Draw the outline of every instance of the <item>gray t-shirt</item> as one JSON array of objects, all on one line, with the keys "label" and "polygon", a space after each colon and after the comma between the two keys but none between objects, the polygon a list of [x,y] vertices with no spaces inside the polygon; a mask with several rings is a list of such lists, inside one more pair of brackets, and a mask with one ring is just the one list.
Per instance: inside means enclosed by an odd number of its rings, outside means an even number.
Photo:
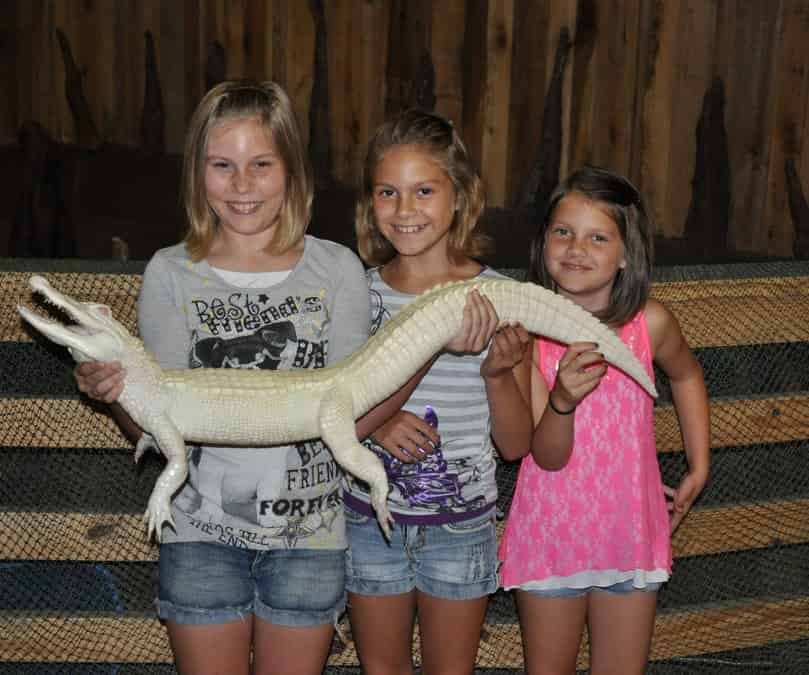
[{"label": "gray t-shirt", "polygon": [[[438,524],[467,520],[494,508],[497,496],[495,450],[490,434],[490,413],[485,383],[480,374],[480,368],[489,348],[476,355],[441,354],[415,389],[403,409],[424,418],[436,427],[441,437],[441,446],[421,462],[406,464],[394,459],[388,452],[368,439],[365,446],[375,450],[385,463],[390,485],[388,502],[396,520],[401,523]],[[372,334],[417,296],[395,290],[384,282],[377,268],[367,272],[372,308]],[[348,506],[367,515],[372,515],[367,485],[347,475],[345,501]],[[491,268],[484,268],[479,278],[505,278]]]},{"label": "gray t-shirt", "polygon": [[[264,288],[241,288],[229,284],[204,261],[192,263],[182,243],[157,252],[146,267],[138,305],[139,334],[164,368],[214,367],[282,370],[320,368],[343,360],[367,340],[369,325],[369,299],[363,266],[352,251],[338,244],[306,235],[303,255],[288,277],[278,284]],[[346,547],[340,488],[340,471],[327,447],[319,439],[289,445],[263,449],[188,446],[189,478],[172,501],[172,514],[177,526],[176,532],[166,525],[162,532],[164,541],[214,541],[250,549],[299,548],[338,549]],[[267,401],[267,415],[273,415],[272,402]]]}]

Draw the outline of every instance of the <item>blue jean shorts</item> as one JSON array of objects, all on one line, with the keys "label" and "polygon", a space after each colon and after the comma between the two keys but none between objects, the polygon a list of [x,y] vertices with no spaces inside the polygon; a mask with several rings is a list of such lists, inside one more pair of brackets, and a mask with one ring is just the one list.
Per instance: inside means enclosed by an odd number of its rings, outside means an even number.
[{"label": "blue jean shorts", "polygon": [[241,619],[252,614],[276,625],[293,626],[315,626],[335,622],[345,608],[344,571],[344,550],[287,549],[263,551],[245,549],[209,542],[166,543],[160,546],[157,609],[160,618],[184,624],[219,624]]},{"label": "blue jean shorts", "polygon": [[662,586],[662,582],[649,582],[643,588],[638,588],[633,585],[633,581],[631,579],[608,586],[593,586],[581,588],[575,588],[563,587],[543,590],[533,589],[524,591],[538,597],[555,598],[582,597],[591,592],[603,592],[616,595],[622,595],[631,593],[636,591],[645,592],[657,592]]},{"label": "blue jean shorts", "polygon": [[385,539],[375,519],[352,510],[344,504],[349,549],[346,555],[346,587],[348,591],[362,595],[383,596],[406,593],[416,589],[435,597],[454,600],[465,600],[481,598],[495,591],[498,586],[498,567],[496,535],[493,512],[464,522],[441,525],[395,525],[390,544]]}]

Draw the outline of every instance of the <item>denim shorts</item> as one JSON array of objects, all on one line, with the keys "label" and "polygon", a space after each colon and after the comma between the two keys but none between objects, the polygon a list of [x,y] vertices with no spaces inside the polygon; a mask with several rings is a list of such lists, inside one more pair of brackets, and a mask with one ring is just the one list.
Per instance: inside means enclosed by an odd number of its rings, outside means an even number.
[{"label": "denim shorts", "polygon": [[636,591],[645,592],[656,592],[662,587],[662,582],[648,582],[643,588],[638,588],[633,585],[633,580],[630,579],[625,581],[616,583],[609,586],[593,586],[581,588],[574,588],[564,587],[541,590],[537,589],[523,590],[526,592],[538,597],[553,598],[582,597],[591,592],[603,592],[616,595],[628,594]]},{"label": "denim shorts", "polygon": [[245,549],[209,542],[179,542],[160,545],[157,609],[160,618],[184,624],[218,624],[233,621],[253,614],[273,624],[288,626],[312,626],[334,623],[345,607],[344,575],[344,550],[285,549],[264,551]]},{"label": "denim shorts", "polygon": [[480,599],[498,588],[498,565],[496,535],[493,512],[463,522],[440,525],[394,525],[391,543],[386,541],[375,519],[352,510],[344,504],[349,549],[346,555],[346,587],[348,591],[362,595],[383,596],[406,593],[416,589],[435,597],[456,600]]}]

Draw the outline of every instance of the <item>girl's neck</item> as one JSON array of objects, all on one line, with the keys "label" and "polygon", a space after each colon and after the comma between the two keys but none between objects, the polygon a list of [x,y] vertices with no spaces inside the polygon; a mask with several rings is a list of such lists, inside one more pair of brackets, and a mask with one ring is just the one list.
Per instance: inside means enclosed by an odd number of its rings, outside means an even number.
[{"label": "girl's neck", "polygon": [[283,254],[272,253],[273,237],[259,240],[252,237],[243,237],[235,236],[220,231],[215,238],[206,259],[210,265],[226,270],[246,272],[267,272],[287,270],[293,269],[302,256],[304,245],[304,239]]},{"label": "girl's neck", "polygon": [[419,294],[439,284],[471,279],[478,275],[483,268],[481,264],[471,258],[465,257],[455,261],[446,256],[439,258],[427,259],[421,256],[403,256],[397,255],[380,270],[380,274],[387,285],[401,292],[413,294]]}]

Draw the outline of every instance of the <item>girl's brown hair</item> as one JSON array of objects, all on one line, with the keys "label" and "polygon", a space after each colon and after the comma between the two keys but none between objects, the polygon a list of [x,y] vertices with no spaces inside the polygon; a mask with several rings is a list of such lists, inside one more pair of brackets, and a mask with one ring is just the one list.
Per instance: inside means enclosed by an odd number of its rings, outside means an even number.
[{"label": "girl's brown hair", "polygon": [[355,228],[360,256],[366,264],[374,266],[385,264],[395,256],[396,250],[382,235],[374,222],[373,211],[374,173],[387,151],[396,146],[414,145],[428,153],[447,175],[454,188],[456,199],[456,213],[448,235],[449,255],[455,259],[463,257],[480,257],[489,250],[489,239],[478,229],[479,219],[485,205],[483,182],[473,165],[466,148],[451,122],[435,114],[412,109],[403,112],[380,126],[370,141],[361,177],[360,192],[356,209]]},{"label": "girl's brown hair", "polygon": [[654,228],[641,195],[635,186],[626,178],[606,169],[594,166],[586,166],[571,175],[554,190],[549,199],[541,225],[531,245],[531,258],[527,273],[528,280],[555,291],[557,286],[548,272],[544,260],[544,250],[548,229],[553,221],[554,213],[559,203],[565,196],[575,193],[592,202],[614,221],[619,231],[625,250],[626,267],[619,269],[613,284],[607,308],[597,314],[598,318],[611,325],[623,325],[645,306],[650,289],[654,247]]},{"label": "girl's brown hair", "polygon": [[310,221],[313,192],[312,172],[304,149],[301,132],[289,97],[277,83],[241,80],[222,82],[211,89],[202,99],[191,118],[186,138],[182,182],[183,200],[188,222],[185,244],[191,258],[197,261],[207,256],[218,225],[218,217],[208,203],[205,187],[205,173],[208,138],[212,127],[224,121],[253,118],[258,120],[272,140],[284,166],[286,174],[285,198],[279,214],[278,235],[273,243],[274,253],[280,254],[295,246],[304,235]]}]

